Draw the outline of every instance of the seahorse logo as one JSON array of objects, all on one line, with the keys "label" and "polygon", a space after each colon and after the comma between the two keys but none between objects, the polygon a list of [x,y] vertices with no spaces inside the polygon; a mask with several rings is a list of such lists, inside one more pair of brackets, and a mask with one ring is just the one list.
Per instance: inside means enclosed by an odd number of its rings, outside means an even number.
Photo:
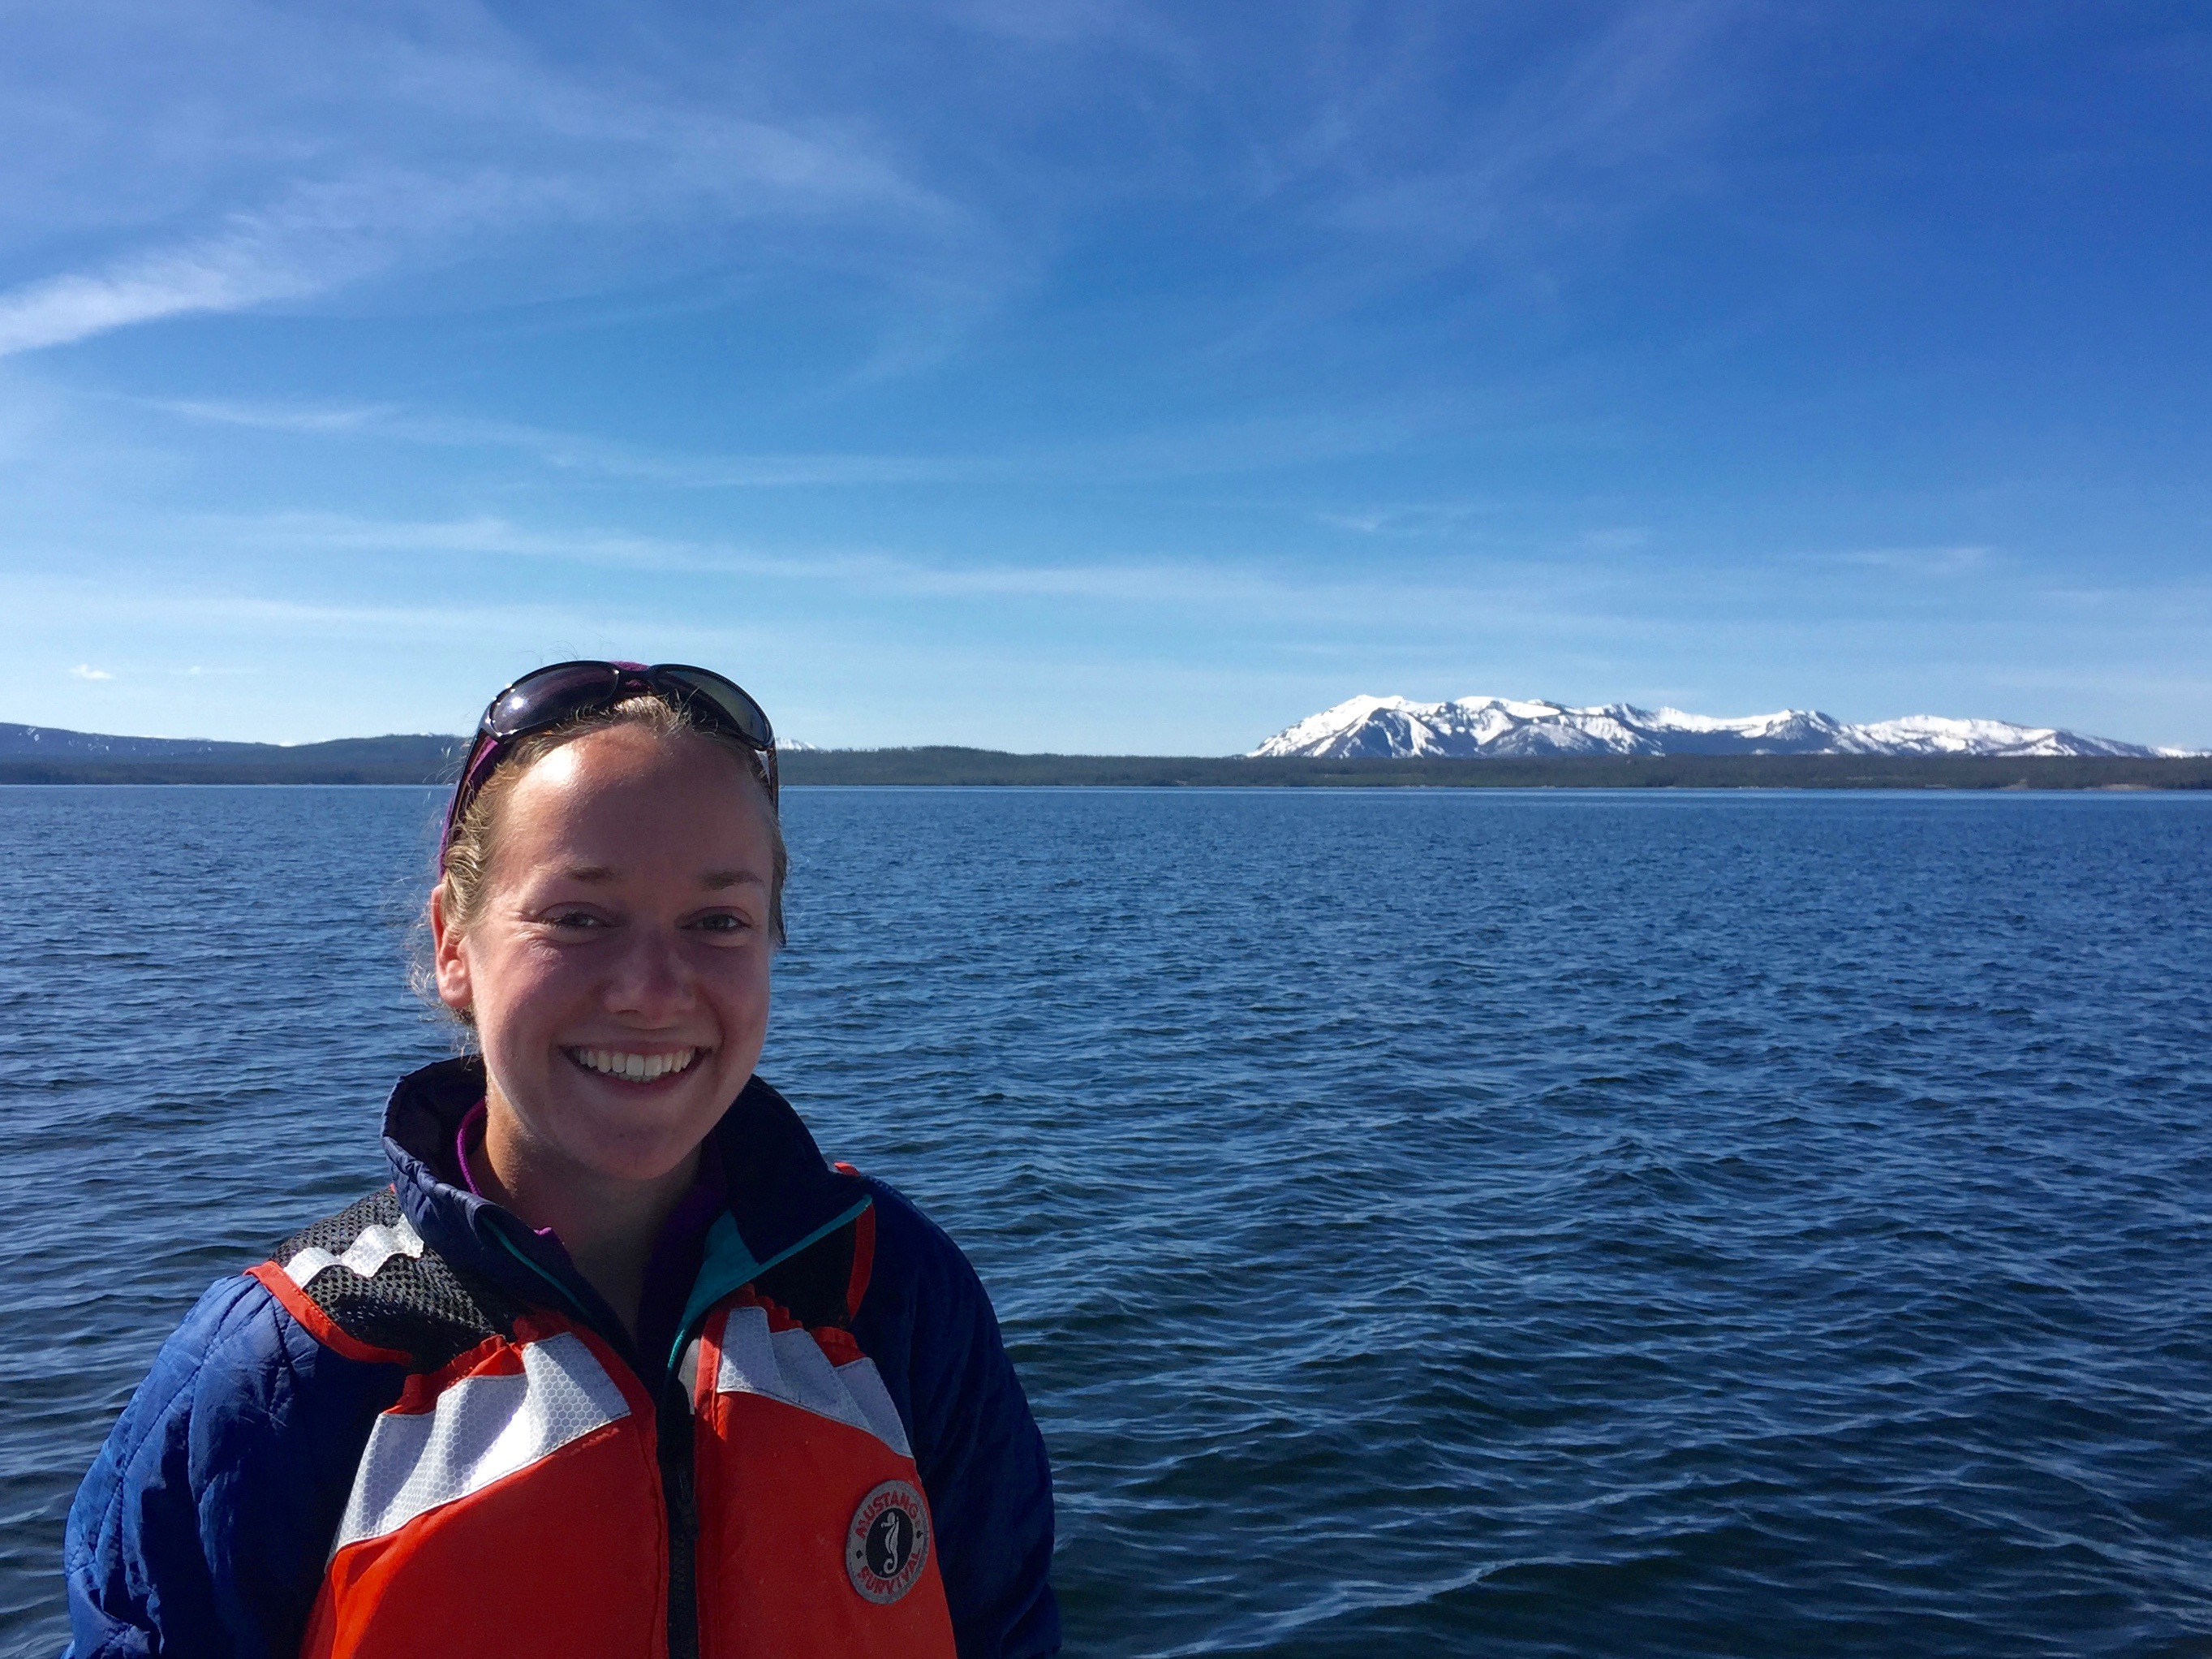
[{"label": "seahorse logo", "polygon": [[929,1545],[927,1510],[921,1492],[908,1482],[890,1480],[877,1486],[866,1494],[854,1513],[848,1531],[845,1563],[855,1591],[872,1602],[884,1606],[900,1600],[918,1580],[926,1564]]}]

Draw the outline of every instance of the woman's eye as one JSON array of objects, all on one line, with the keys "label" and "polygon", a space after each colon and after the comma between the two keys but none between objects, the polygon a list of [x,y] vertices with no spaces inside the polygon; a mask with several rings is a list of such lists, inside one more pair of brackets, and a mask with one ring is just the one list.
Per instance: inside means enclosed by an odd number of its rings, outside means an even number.
[{"label": "woman's eye", "polygon": [[695,926],[704,932],[729,934],[742,933],[751,926],[744,918],[728,913],[714,913],[697,918]]},{"label": "woman's eye", "polygon": [[547,919],[550,925],[563,931],[586,931],[599,926],[599,919],[589,911],[556,912]]}]

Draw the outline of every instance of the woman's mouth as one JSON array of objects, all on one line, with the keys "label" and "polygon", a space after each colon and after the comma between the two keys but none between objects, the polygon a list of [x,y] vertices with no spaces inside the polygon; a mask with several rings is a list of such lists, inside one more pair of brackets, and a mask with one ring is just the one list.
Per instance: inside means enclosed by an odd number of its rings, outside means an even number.
[{"label": "woman's mouth", "polygon": [[692,1048],[649,1054],[617,1049],[580,1047],[563,1050],[578,1066],[597,1074],[633,1083],[651,1083],[687,1070],[704,1050]]}]

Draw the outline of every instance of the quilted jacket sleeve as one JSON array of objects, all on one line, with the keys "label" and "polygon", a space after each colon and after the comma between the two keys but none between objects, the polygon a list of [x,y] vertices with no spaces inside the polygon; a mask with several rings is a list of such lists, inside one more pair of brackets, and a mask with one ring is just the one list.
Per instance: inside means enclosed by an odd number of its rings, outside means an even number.
[{"label": "quilted jacket sleeve", "polygon": [[65,1659],[182,1655],[289,1659],[296,1653],[363,1443],[376,1413],[398,1395],[397,1369],[347,1359],[318,1346],[256,1279],[240,1276],[212,1285],[161,1349],[83,1482],[69,1516],[64,1559],[73,1640]]},{"label": "quilted jacket sleeve", "polygon": [[960,1659],[1027,1659],[1060,1650],[1059,1613],[1048,1579],[1054,1538],[1052,1484],[1046,1448],[1003,1343],[987,1291],[957,1246],[891,1187],[871,1179],[878,1218],[875,1270],[855,1328],[861,1346],[874,1358],[910,1429],[916,1461],[938,1533],[940,1566]]}]

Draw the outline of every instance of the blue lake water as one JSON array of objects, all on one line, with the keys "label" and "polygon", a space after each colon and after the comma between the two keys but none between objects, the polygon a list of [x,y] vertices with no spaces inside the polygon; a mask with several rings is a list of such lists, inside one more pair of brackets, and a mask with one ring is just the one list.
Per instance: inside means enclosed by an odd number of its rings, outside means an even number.
[{"label": "blue lake water", "polygon": [[[989,1284],[1056,1464],[1068,1650],[1081,1655],[2206,1655],[2212,1644],[2212,797],[793,790],[791,927],[764,1073],[801,1107],[827,1150],[901,1183],[956,1235]],[[50,1653],[62,1640],[58,1541],[74,1485],[163,1334],[204,1284],[382,1178],[376,1123],[393,1078],[450,1047],[406,990],[404,955],[437,802],[412,789],[0,789],[0,881],[11,947],[1,955],[0,1653]]]}]

